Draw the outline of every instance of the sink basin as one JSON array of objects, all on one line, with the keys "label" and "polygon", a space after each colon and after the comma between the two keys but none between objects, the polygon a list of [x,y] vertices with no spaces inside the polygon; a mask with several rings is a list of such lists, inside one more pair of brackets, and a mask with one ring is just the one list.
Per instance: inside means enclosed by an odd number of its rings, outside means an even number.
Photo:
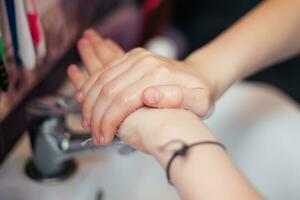
[{"label": "sink basin", "polygon": [[[209,127],[226,146],[231,157],[237,165],[256,188],[268,199],[286,199],[293,200],[300,199],[299,187],[300,183],[300,144],[300,109],[296,104],[280,92],[268,86],[244,83],[238,83],[217,103],[215,113],[206,122]],[[0,199],[7,200],[46,200],[69,199],[79,200],[98,199],[99,193],[103,193],[103,199],[114,200],[126,199],[135,200],[151,200],[155,199],[174,200],[179,199],[174,188],[168,185],[164,172],[156,161],[150,156],[137,152],[127,155],[120,155],[114,148],[105,152],[84,154],[76,158],[78,165],[77,173],[69,179],[61,182],[36,182],[30,179],[23,173],[24,163],[30,155],[27,136],[25,135],[5,162],[0,169]]]},{"label": "sink basin", "polygon": [[217,103],[215,113],[207,122],[208,127],[213,131],[226,146],[231,157],[244,174],[251,182],[267,199],[277,200],[287,199],[292,200],[296,200],[300,199],[300,192],[299,188],[300,184],[300,147],[299,143],[300,139],[300,109],[298,105],[281,92],[269,86],[258,84],[249,84],[241,83],[236,85],[228,91],[222,99]]},{"label": "sink basin", "polygon": [[103,199],[115,200],[124,199],[143,199],[147,200],[154,199],[178,199],[174,188],[168,185],[165,176],[164,172],[156,161],[151,157],[138,152],[134,152],[128,155],[120,155],[117,151],[111,150],[112,151],[98,153],[95,155],[82,155],[77,158],[78,168],[76,174],[69,179],[61,182],[47,182],[41,183],[33,181],[23,174],[24,161],[26,157],[20,156],[6,162],[0,172],[0,200],[27,200],[37,199],[42,200],[72,199],[76,200],[91,199],[96,199],[99,192],[103,193]]}]

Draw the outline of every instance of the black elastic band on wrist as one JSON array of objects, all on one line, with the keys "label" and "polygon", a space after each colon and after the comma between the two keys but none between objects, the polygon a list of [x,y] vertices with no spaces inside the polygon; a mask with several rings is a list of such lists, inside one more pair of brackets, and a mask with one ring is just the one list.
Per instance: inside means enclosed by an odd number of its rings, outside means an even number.
[{"label": "black elastic band on wrist", "polygon": [[184,156],[186,155],[188,150],[193,147],[199,145],[204,145],[209,144],[216,145],[220,147],[226,151],[226,148],[222,143],[214,141],[200,141],[202,142],[193,143],[188,145],[183,143],[183,145],[180,149],[176,150],[170,159],[167,165],[166,169],[166,173],[167,179],[169,183],[169,184],[173,185],[172,180],[171,182],[170,171],[171,165],[174,160],[177,156]]}]

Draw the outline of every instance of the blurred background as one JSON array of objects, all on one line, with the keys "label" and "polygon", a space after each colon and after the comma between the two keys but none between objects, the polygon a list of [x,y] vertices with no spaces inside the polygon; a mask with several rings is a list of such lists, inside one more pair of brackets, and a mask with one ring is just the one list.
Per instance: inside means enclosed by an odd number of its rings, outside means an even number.
[{"label": "blurred background", "polygon": [[[101,0],[53,0],[49,1],[37,0],[22,0],[24,16],[28,16],[28,28],[23,30],[22,34],[29,31],[33,45],[28,45],[20,36],[16,30],[24,19],[21,14],[15,16],[14,22],[12,18],[17,13],[22,13],[22,5],[17,5],[15,1],[1,0],[0,22],[4,51],[4,71],[2,77],[7,77],[9,86],[5,88],[6,81],[2,81],[3,87],[0,93],[0,162],[3,162],[8,154],[21,137],[26,129],[32,125],[26,118],[26,109],[32,100],[46,95],[57,94],[59,88],[66,84],[66,68],[69,64],[80,62],[76,47],[76,41],[86,28],[92,27],[104,37],[113,39],[126,50],[139,46],[145,46],[150,49],[175,58],[182,59],[192,51],[202,46],[211,40],[231,25],[243,15],[258,4],[260,0],[232,0],[228,1],[214,0],[207,1],[191,0]],[[278,88],[291,98],[295,102],[300,103],[300,57],[298,57],[248,77],[246,81],[258,81],[270,84]],[[30,53],[30,48],[33,49],[32,54],[27,55],[20,54],[24,48],[26,53]],[[11,2],[15,2],[15,14],[11,9]],[[167,45],[156,45],[157,41]],[[36,21],[32,24],[29,17]],[[26,55],[32,59],[28,61]],[[68,94],[72,95],[71,88]]]}]

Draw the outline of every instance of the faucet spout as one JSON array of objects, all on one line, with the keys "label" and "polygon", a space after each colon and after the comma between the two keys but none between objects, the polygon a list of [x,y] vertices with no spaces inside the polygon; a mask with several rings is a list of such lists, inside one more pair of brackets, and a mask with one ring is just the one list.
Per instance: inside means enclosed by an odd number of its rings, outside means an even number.
[{"label": "faucet spout", "polygon": [[30,126],[28,127],[28,131],[30,138],[32,153],[32,159],[27,164],[25,170],[27,175],[36,180],[43,180],[67,178],[66,174],[69,176],[75,171],[76,167],[73,157],[87,151],[97,152],[100,151],[104,151],[113,147],[117,147],[124,152],[131,152],[129,147],[121,142],[118,138],[114,138],[112,145],[108,146],[99,146],[95,145],[91,142],[85,142],[90,139],[92,135],[85,133],[76,133],[72,131],[66,126],[65,119],[66,114],[74,113],[78,113],[78,105],[72,101],[72,98],[57,96],[59,97],[48,97],[41,99],[39,99],[32,103],[28,108],[28,117]]}]

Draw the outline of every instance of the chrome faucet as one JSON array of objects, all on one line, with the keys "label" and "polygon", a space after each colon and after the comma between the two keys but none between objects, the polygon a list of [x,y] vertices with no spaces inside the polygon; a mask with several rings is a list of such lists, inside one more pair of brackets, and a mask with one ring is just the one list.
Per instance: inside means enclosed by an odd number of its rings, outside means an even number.
[{"label": "chrome faucet", "polygon": [[73,99],[72,97],[52,96],[36,100],[29,105],[27,111],[29,124],[28,131],[30,138],[32,153],[32,158],[26,163],[25,170],[26,174],[32,179],[40,181],[65,179],[72,175],[76,170],[76,163],[73,158],[75,156],[86,151],[104,151],[108,149],[114,148],[118,149],[121,154],[126,154],[134,151],[130,147],[123,143],[116,137],[114,139],[111,146],[97,146],[92,143],[90,134],[84,133],[77,133],[71,130],[66,124],[66,115],[71,114],[80,114],[80,108]]}]

